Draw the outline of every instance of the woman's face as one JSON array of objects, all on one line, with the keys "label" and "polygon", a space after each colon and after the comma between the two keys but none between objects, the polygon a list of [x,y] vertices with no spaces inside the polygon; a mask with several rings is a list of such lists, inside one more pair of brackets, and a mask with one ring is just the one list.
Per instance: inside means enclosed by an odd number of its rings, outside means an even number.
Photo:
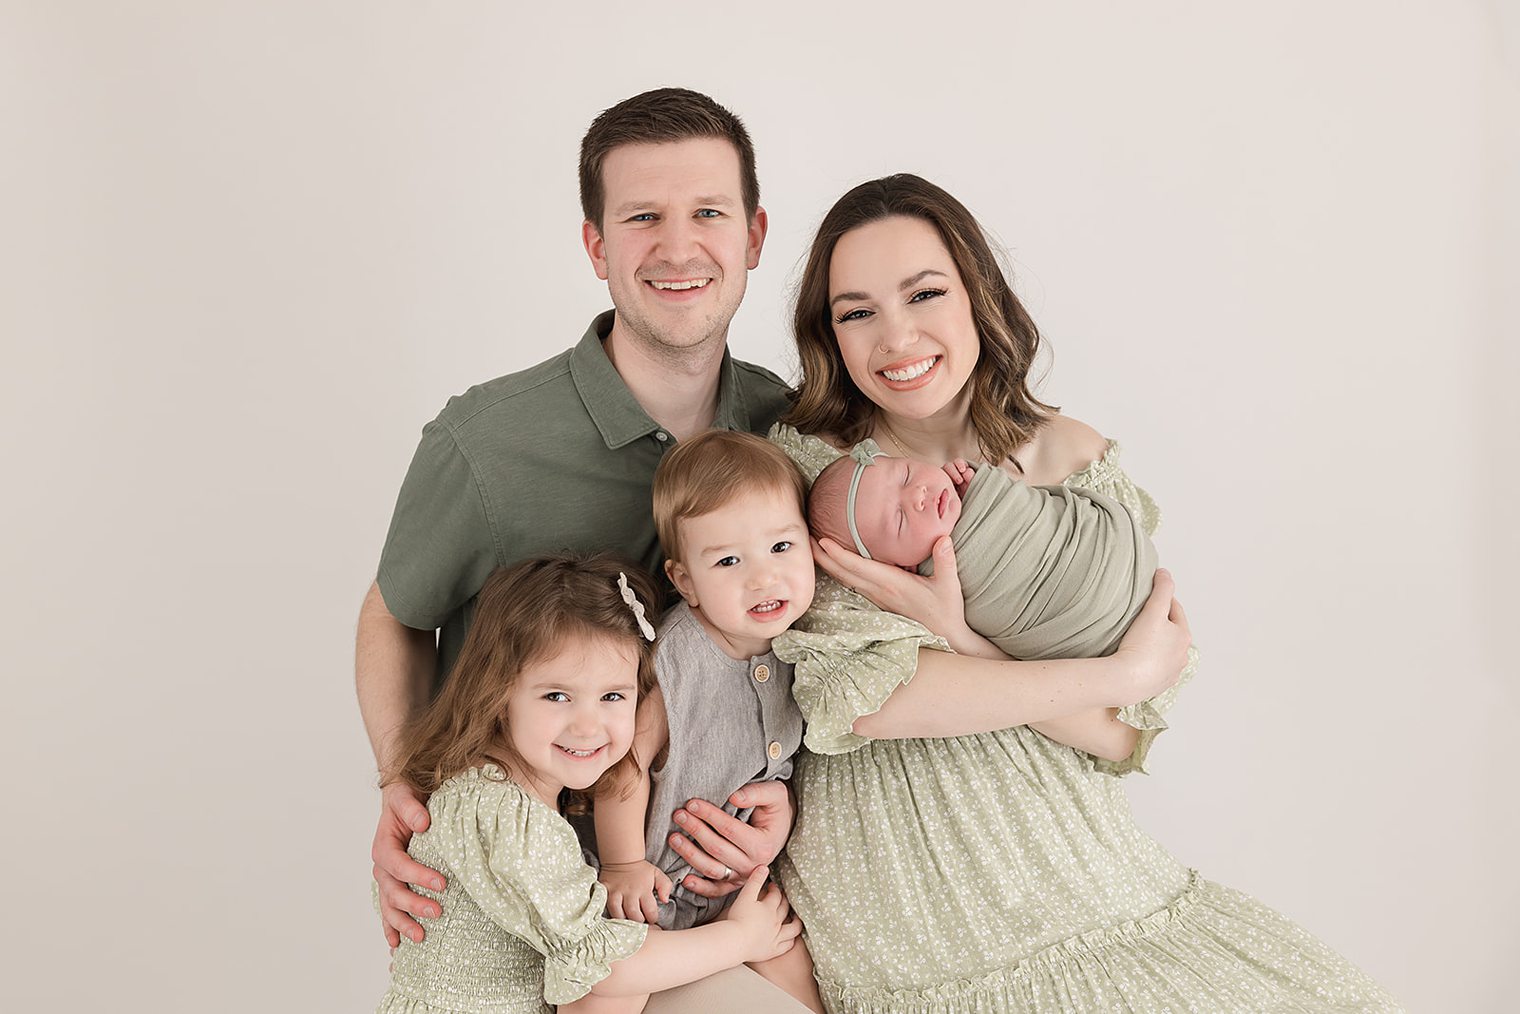
[{"label": "woman's face", "polygon": [[963,397],[981,348],[968,295],[952,259],[934,226],[919,218],[896,216],[874,221],[846,233],[837,242],[830,261],[829,294],[833,328],[847,372],[862,393],[890,416],[915,420],[965,411],[969,400]]}]

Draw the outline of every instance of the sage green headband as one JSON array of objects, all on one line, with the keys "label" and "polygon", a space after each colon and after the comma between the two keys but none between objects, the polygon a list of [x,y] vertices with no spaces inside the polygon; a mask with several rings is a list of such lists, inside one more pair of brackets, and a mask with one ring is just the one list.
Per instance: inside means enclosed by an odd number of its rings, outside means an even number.
[{"label": "sage green headband", "polygon": [[865,468],[873,464],[874,458],[885,454],[876,443],[868,438],[855,445],[849,455],[856,463],[849,483],[846,508],[847,525],[858,554],[866,559],[873,559],[865,546],[858,530],[855,513],[859,485]]}]

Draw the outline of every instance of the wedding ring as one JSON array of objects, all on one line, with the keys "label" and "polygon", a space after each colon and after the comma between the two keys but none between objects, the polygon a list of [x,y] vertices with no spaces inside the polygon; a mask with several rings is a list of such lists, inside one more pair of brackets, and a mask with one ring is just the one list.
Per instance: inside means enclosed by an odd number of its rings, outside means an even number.
[{"label": "wedding ring", "polygon": [[725,865],[721,874],[718,880],[725,881],[731,880],[734,872],[731,867]]}]

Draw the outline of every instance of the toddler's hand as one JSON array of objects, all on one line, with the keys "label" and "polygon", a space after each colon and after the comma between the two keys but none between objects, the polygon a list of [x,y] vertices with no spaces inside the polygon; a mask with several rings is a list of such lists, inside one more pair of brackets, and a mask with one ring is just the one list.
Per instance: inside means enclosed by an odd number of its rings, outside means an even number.
[{"label": "toddler's hand", "polygon": [[769,870],[767,866],[756,866],[727,914],[728,919],[740,925],[744,932],[744,962],[767,961],[789,951],[801,931],[800,921],[794,917],[789,917],[789,904],[778,885],[765,886]]},{"label": "toddler's hand", "polygon": [[607,915],[611,917],[654,925],[658,923],[658,902],[669,902],[673,882],[661,871],[648,861],[640,860],[635,862],[603,865],[597,877],[607,887]]},{"label": "toddler's hand", "polygon": [[945,464],[943,468],[951,480],[958,495],[963,497],[975,473],[974,469],[964,458],[957,458]]}]

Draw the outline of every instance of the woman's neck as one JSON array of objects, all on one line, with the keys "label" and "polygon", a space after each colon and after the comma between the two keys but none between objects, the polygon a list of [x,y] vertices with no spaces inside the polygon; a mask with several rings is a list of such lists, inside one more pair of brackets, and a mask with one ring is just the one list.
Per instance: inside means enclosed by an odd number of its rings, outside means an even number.
[{"label": "woman's neck", "polygon": [[940,463],[960,458],[979,463],[983,456],[977,436],[969,417],[969,406],[958,399],[939,413],[925,419],[907,419],[879,410],[873,423],[872,438],[889,454]]}]

